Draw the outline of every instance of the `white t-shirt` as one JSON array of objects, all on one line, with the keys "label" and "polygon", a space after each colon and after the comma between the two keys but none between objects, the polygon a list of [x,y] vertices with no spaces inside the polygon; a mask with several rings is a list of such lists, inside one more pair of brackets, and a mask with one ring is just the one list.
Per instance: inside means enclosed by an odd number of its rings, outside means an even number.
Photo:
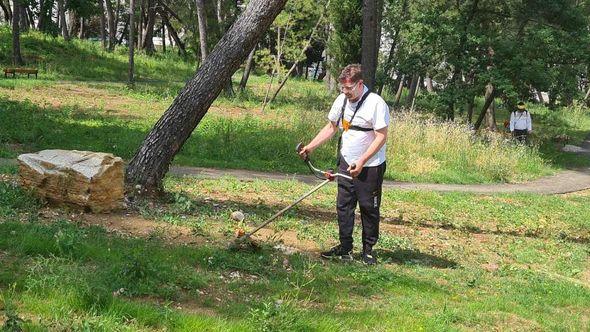
[{"label": "white t-shirt", "polygon": [[531,131],[532,129],[532,123],[530,115],[531,114],[527,111],[518,111],[514,112],[511,112],[510,125],[510,131],[519,130],[527,130]]},{"label": "white t-shirt", "polygon": [[[388,126],[390,121],[389,108],[383,99],[375,93],[371,93],[365,100],[355,115],[351,125],[376,130],[382,129]],[[361,131],[352,129],[342,133],[342,142],[341,153],[345,161],[350,165],[358,160],[362,154],[366,152],[370,145],[375,139],[375,131]],[[334,102],[328,115],[328,119],[335,123],[339,123],[339,127],[342,131],[342,124],[340,120],[342,107],[345,99],[345,94],[340,94]],[[372,167],[382,164],[386,159],[386,144],[366,162],[365,166]],[[344,118],[349,122],[354,113],[357,103],[352,103],[347,100],[344,114]],[[365,85],[363,94],[369,91]]]}]

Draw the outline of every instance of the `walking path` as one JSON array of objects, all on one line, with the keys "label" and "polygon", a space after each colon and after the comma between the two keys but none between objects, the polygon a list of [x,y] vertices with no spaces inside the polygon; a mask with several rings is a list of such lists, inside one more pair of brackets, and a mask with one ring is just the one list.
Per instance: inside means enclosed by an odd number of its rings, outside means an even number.
[{"label": "walking path", "polygon": [[[412,190],[428,190],[442,192],[498,193],[517,193],[560,194],[590,189],[590,168],[583,168],[574,170],[566,170],[553,175],[540,178],[529,182],[514,184],[471,184],[467,185],[453,184],[414,183],[384,180],[384,187],[389,188]],[[267,180],[295,180],[311,184],[321,181],[310,175],[286,174],[242,170],[220,169],[180,166],[172,166],[169,173],[179,176],[195,176],[207,178],[233,177],[244,180],[262,179]],[[0,159],[0,165],[16,165],[16,159]],[[590,146],[590,136],[581,147],[588,149]],[[590,157],[589,154],[581,153],[579,157]]]},{"label": "walking path", "polygon": [[[428,190],[442,192],[499,193],[509,193],[520,192],[546,194],[560,194],[590,189],[590,168],[576,170],[568,170],[560,172],[552,176],[543,177],[529,182],[514,184],[468,184],[470,185],[452,184],[413,183],[385,180],[384,187],[389,188],[413,190]],[[216,169],[193,167],[185,167],[173,166],[170,170],[171,174],[182,176],[196,176],[208,178],[217,178],[225,176],[234,177],[246,180],[261,179],[266,180],[297,180],[306,183],[316,183],[321,181],[312,176],[306,175],[271,173],[241,170]]]}]

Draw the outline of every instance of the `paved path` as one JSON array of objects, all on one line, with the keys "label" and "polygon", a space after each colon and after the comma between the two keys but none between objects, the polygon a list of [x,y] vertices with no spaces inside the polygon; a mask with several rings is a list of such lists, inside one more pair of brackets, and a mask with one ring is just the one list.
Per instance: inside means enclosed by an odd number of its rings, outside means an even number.
[{"label": "paved path", "polygon": [[[384,180],[384,187],[411,190],[428,190],[442,192],[498,193],[513,193],[518,192],[548,194],[560,194],[590,189],[590,167],[581,169],[563,171],[551,176],[543,177],[532,181],[516,184],[474,184],[468,185],[448,184],[414,183]],[[310,175],[287,174],[262,172],[244,170],[216,169],[196,167],[172,166],[170,170],[171,174],[182,176],[196,176],[208,178],[217,178],[227,176],[247,180],[259,179],[268,180],[295,180],[310,184],[321,181]],[[16,165],[16,159],[0,159],[0,165]],[[590,149],[590,138],[583,143],[582,147]],[[590,154],[580,154],[580,158],[590,157]]]}]

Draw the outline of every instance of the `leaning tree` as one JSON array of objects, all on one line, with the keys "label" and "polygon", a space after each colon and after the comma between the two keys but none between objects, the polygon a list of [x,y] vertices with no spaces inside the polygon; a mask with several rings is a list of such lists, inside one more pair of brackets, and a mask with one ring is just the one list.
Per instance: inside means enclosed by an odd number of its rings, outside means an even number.
[{"label": "leaning tree", "polygon": [[172,160],[204,116],[212,103],[220,93],[226,83],[244,60],[257,42],[283,8],[287,0],[251,0],[244,11],[207,57],[191,80],[184,87],[168,109],[158,121],[146,137],[127,168],[126,175],[126,181],[128,185],[140,185],[142,194],[157,194],[162,192],[162,180],[168,170]]}]

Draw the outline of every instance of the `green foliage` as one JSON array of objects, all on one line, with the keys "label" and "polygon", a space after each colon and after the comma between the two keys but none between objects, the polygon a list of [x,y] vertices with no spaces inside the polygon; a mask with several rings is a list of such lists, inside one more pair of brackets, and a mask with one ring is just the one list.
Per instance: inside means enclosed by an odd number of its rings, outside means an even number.
[{"label": "green foliage", "polygon": [[33,195],[14,183],[6,182],[0,182],[0,218],[14,216],[17,212],[29,211],[32,215],[40,206],[40,202]]},{"label": "green foliage", "polygon": [[[314,255],[294,253],[289,256],[266,245],[252,251],[229,251],[225,247],[230,238],[207,235],[208,244],[188,245],[162,241],[153,237],[138,238],[76,223],[46,219],[43,223],[0,222],[0,309],[4,319],[10,306],[12,321],[25,330],[193,330],[254,331],[314,330],[322,331],[373,330],[388,326],[411,329],[440,330],[460,329],[466,326],[493,329],[536,326],[540,329],[585,330],[583,318],[590,296],[584,283],[588,257],[588,194],[566,196],[522,195],[483,195],[390,190],[386,188],[383,199],[381,236],[376,251],[381,264],[371,268],[358,264],[321,263]],[[167,185],[175,199],[153,209],[166,211],[152,216],[155,225],[167,223],[163,217],[188,201],[196,207],[186,212],[205,216],[206,229],[213,230],[230,223],[212,203],[219,200],[255,215],[269,213],[312,187],[301,183],[258,180],[246,183],[233,179],[169,178]],[[315,243],[338,241],[332,212],[336,187],[328,186],[316,193],[315,200],[307,200],[287,219],[311,217],[304,229],[292,222],[290,231],[323,234]],[[66,238],[76,238],[74,247],[67,245]],[[556,310],[563,319],[554,319]],[[253,191],[261,196],[252,199]]]},{"label": "green foliage", "polygon": [[549,92],[551,105],[571,105],[574,98],[579,97],[586,87],[579,88],[578,81],[586,77],[590,40],[587,5],[578,5],[570,1],[556,1],[548,3],[541,1],[517,2],[469,1],[457,2],[434,0],[422,0],[408,3],[407,11],[404,11],[403,1],[386,1],[384,17],[383,33],[397,42],[393,58],[382,61],[382,72],[387,73],[383,79],[391,85],[394,72],[399,76],[416,74],[422,77],[429,76],[439,84],[439,93],[447,109],[452,108],[447,117],[453,118],[454,109],[459,109],[475,96],[483,95],[487,83],[493,83],[498,95],[509,105],[514,105],[516,101],[532,99],[532,89]]},{"label": "green foliage", "polygon": [[353,63],[361,63],[361,49],[362,5],[362,1],[356,0],[343,0],[341,1],[331,1],[328,10],[333,29],[328,42],[328,53],[331,60],[329,65],[329,69],[333,75],[337,77],[344,66]]}]

